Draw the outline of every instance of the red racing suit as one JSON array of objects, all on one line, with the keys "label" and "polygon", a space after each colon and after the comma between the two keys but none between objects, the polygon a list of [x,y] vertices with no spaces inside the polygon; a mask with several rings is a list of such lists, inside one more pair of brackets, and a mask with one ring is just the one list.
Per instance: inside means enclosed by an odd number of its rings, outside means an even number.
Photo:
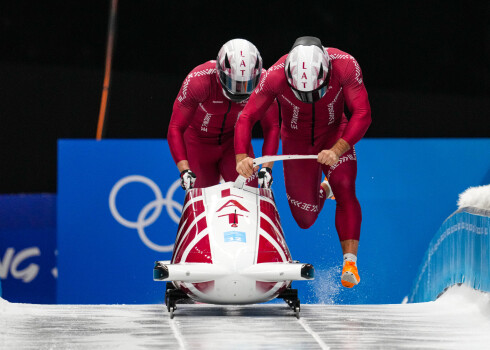
[{"label": "red racing suit", "polygon": [[[321,165],[314,160],[300,160],[284,162],[284,172],[287,197],[292,214],[301,229],[310,227],[316,220],[325,200],[324,192],[321,188],[322,172],[327,176],[336,200],[336,226],[340,240],[359,239],[362,216],[361,209],[355,193],[355,181],[357,173],[357,162],[354,146],[364,135],[371,122],[371,111],[360,67],[356,60],[347,53],[334,48],[325,48],[332,62],[331,75],[326,95],[318,101],[312,104],[300,102],[294,95],[287,82],[284,70],[286,55],[281,58],[269,69],[252,95],[237,124],[235,134],[235,150],[237,154],[247,153],[247,147],[251,137],[251,128],[276,98],[279,102],[282,120],[281,133],[284,154],[316,154],[325,149],[329,149],[341,138],[350,145],[350,150],[340,156],[339,162],[332,166]],[[344,113],[344,102],[352,114],[349,121]]]},{"label": "red racing suit", "polygon": [[[167,137],[171,153],[176,164],[183,160],[187,160],[191,169],[197,176],[195,187],[206,187],[215,185],[219,183],[221,175],[225,181],[233,181],[237,178],[234,144],[234,131],[237,120],[247,102],[238,103],[232,102],[225,97],[216,73],[216,61],[212,60],[200,65],[193,69],[187,76],[174,103],[170,122]],[[277,153],[279,142],[279,132],[278,103],[272,103],[260,116],[264,137],[264,142],[262,151],[263,155],[273,155]],[[253,150],[249,139],[244,152],[253,157]],[[252,186],[257,186],[257,173],[246,182]]]}]

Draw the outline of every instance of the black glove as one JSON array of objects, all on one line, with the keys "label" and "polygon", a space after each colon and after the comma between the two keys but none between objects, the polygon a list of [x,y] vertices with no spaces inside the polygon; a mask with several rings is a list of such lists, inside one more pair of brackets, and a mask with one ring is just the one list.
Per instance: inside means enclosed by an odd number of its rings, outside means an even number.
[{"label": "black glove", "polygon": [[196,180],[196,175],[189,169],[182,171],[180,175],[181,179],[181,186],[184,190],[188,190],[193,188]]},{"label": "black glove", "polygon": [[263,188],[271,188],[271,187],[273,180],[272,173],[272,169],[267,167],[262,167],[258,173],[258,182],[260,187]]}]

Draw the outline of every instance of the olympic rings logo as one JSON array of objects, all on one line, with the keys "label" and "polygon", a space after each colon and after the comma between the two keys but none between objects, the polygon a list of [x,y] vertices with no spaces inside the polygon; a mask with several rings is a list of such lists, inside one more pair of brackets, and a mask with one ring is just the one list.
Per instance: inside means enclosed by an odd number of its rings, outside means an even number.
[{"label": "olympic rings logo", "polygon": [[[132,175],[120,179],[113,187],[109,196],[109,205],[111,213],[116,220],[122,225],[128,228],[136,229],[140,238],[147,247],[159,252],[172,252],[174,244],[168,245],[159,245],[151,241],[145,233],[145,228],[153,224],[161,214],[163,207],[165,207],[168,215],[174,222],[178,224],[180,220],[180,214],[182,210],[182,205],[172,199],[176,189],[180,187],[180,179],[176,180],[169,188],[164,199],[160,189],[157,184],[150,179],[146,177],[138,175]],[[126,185],[134,182],[138,182],[146,185],[154,192],[155,199],[144,206],[139,213],[137,221],[130,221],[122,217],[116,207],[116,198],[120,189]],[[151,215],[147,218],[148,213],[153,209],[155,209]]]}]

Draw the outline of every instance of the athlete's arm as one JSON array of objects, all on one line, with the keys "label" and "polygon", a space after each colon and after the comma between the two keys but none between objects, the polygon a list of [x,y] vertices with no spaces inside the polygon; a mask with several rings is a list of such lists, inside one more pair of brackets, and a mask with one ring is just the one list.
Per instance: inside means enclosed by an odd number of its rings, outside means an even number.
[{"label": "athlete's arm", "polygon": [[[276,155],[278,151],[279,145],[279,136],[280,132],[279,121],[279,108],[277,100],[270,105],[265,114],[261,119],[260,122],[262,128],[264,140],[262,150],[262,156],[271,155]],[[269,162],[262,165],[263,168],[272,168],[274,163],[273,162]]]},{"label": "athlete's arm", "polygon": [[344,139],[340,138],[334,145],[331,149],[327,150],[322,150],[318,155],[317,161],[322,164],[328,165],[332,165],[336,164],[339,160],[341,155],[348,151],[350,148],[350,146]]},{"label": "athlete's arm", "polygon": [[195,111],[195,108],[184,106],[177,100],[175,100],[171,118],[170,119],[170,123],[168,127],[167,139],[169,148],[175,163],[179,169],[179,172],[189,169],[189,163],[187,160],[187,152],[184,139],[184,132],[190,124]]},{"label": "athlete's arm", "polygon": [[364,84],[361,70],[359,65],[353,57],[347,65],[344,73],[344,77],[342,84],[343,92],[347,106],[352,115],[343,133],[341,140],[345,141],[350,147],[346,149],[346,145],[340,140],[341,144],[333,146],[340,152],[345,151],[339,154],[339,156],[357,143],[365,134],[371,123],[371,110],[366,89]]},{"label": "athlete's arm", "polygon": [[259,94],[254,92],[239,118],[236,125],[234,138],[237,167],[236,169],[239,174],[247,178],[253,175],[254,172],[258,170],[258,167],[253,168],[253,160],[248,156],[247,151],[250,144],[253,125],[262,117],[269,106],[273,103],[274,99],[264,94]]},{"label": "athlete's arm", "polygon": [[318,155],[318,162],[327,165],[334,165],[339,161],[340,157],[358,142],[365,134],[371,122],[371,111],[369,102],[367,92],[363,83],[362,73],[359,65],[353,57],[346,66],[341,82],[346,103],[352,115],[345,129],[341,138],[335,143],[333,147],[328,150],[322,150]]},{"label": "athlete's arm", "polygon": [[206,76],[195,76],[194,71],[201,68],[196,67],[186,78],[174,103],[171,119],[169,125],[167,137],[168,142],[171,153],[180,173],[190,168],[189,166],[184,138],[184,133],[191,123],[199,103],[205,100],[207,96],[208,90],[207,80]]},{"label": "athlete's arm", "polygon": [[276,97],[276,95],[268,85],[267,79],[267,75],[265,75],[259,86],[252,94],[237,122],[235,129],[234,141],[237,165],[237,171],[239,174],[248,178],[259,168],[257,167],[253,168],[253,160],[248,156],[247,151],[251,141],[253,125],[264,116]]},{"label": "athlete's arm", "polygon": [[168,129],[167,138],[170,150],[173,158],[178,168],[179,172],[189,169],[189,164],[187,160],[187,155],[184,137],[184,132],[190,124],[196,108],[191,108],[184,106],[177,100],[176,100],[173,107],[173,111]]}]

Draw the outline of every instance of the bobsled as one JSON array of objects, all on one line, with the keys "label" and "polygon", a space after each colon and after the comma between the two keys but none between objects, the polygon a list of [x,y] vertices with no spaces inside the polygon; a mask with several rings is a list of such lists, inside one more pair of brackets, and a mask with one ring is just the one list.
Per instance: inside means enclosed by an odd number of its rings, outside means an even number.
[{"label": "bobsled", "polygon": [[[293,259],[286,243],[272,189],[250,187],[245,184],[245,178],[239,176],[235,182],[229,182],[210,187],[190,189],[186,194],[176,238],[172,257],[170,261],[155,261],[154,272],[154,281],[166,281],[165,304],[172,319],[178,303],[194,302],[225,305],[237,305],[263,303],[276,298],[282,298],[299,318],[300,306],[297,290],[291,288],[291,281],[314,279],[314,267],[310,264],[301,263]],[[254,159],[254,164],[287,159],[312,158],[317,156],[272,156]]]}]

